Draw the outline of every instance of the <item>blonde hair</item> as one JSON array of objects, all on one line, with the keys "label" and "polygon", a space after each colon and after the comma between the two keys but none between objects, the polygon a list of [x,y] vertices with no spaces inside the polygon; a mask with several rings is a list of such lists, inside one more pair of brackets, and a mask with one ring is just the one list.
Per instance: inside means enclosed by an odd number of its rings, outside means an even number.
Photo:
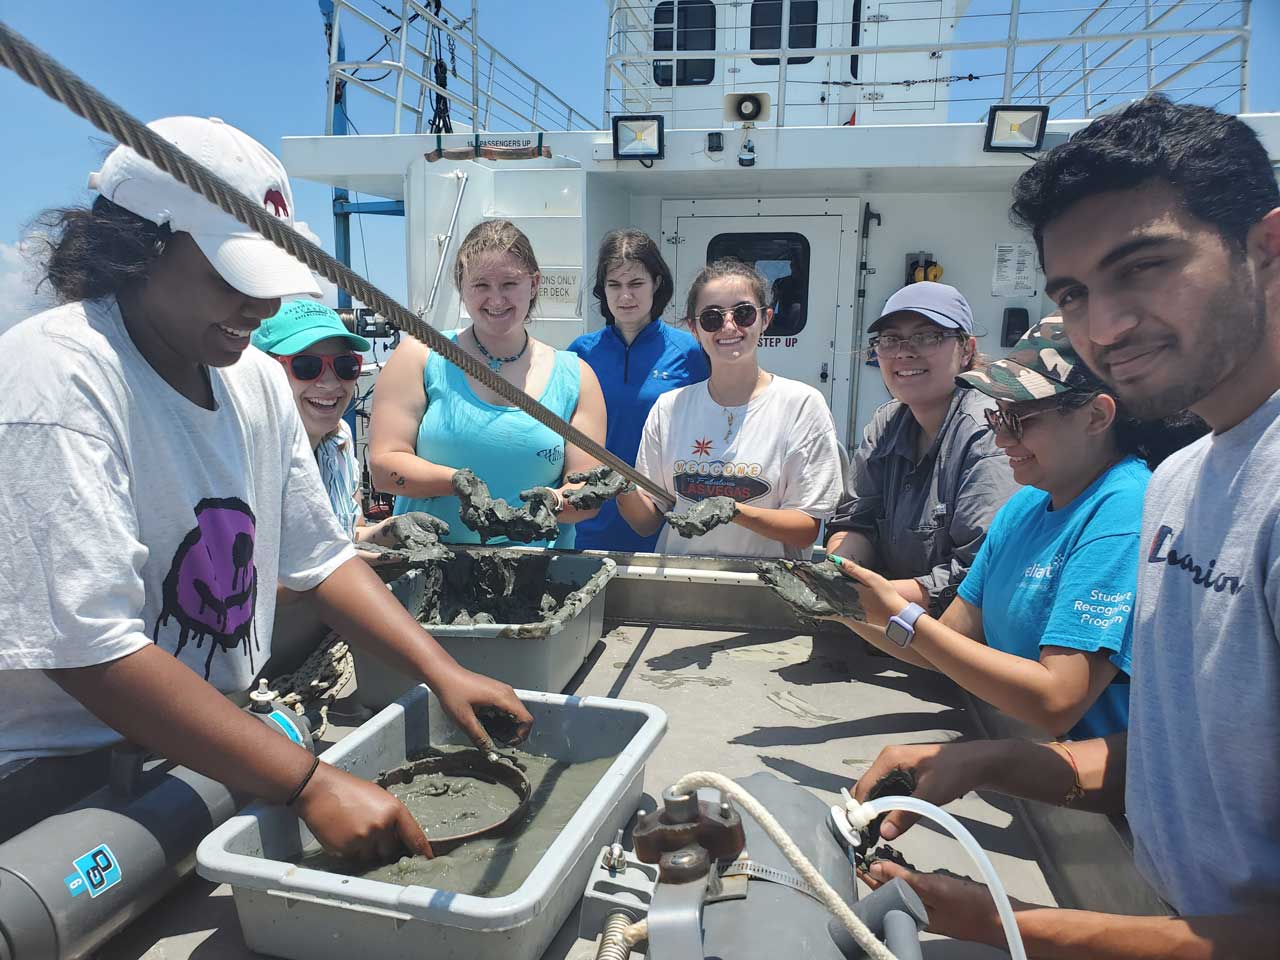
[{"label": "blonde hair", "polygon": [[769,294],[770,286],[768,280],[752,265],[736,258],[723,258],[706,265],[696,276],[691,284],[687,298],[685,320],[688,325],[693,326],[698,298],[702,290],[708,283],[725,278],[737,278],[748,282],[761,310],[768,309],[771,305]]},{"label": "blonde hair", "polygon": [[[492,254],[512,254],[530,274],[539,274],[540,270],[530,241],[526,235],[508,219],[484,220],[470,230],[460,245],[454,263],[454,281],[458,291],[462,291],[464,274],[470,265],[479,257]],[[529,303],[529,312],[533,310],[538,298],[538,292],[535,288]]]}]

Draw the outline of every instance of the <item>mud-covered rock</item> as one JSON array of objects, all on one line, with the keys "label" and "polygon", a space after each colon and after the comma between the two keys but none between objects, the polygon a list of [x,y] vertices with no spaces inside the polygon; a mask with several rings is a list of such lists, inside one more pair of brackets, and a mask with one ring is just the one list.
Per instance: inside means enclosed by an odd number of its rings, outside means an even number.
[{"label": "mud-covered rock", "polygon": [[803,619],[812,621],[841,616],[865,622],[866,616],[854,583],[837,570],[832,564],[779,560],[757,562],[756,566],[759,577]]},{"label": "mud-covered rock", "polygon": [[597,466],[586,471],[569,474],[566,478],[566,483],[580,483],[584,486],[564,492],[565,501],[574,508],[580,510],[596,510],[605,502],[634,489],[634,485],[627,478],[606,466]]},{"label": "mud-covered rock", "polygon": [[732,522],[738,512],[738,504],[732,498],[725,496],[718,496],[705,499],[694,505],[687,513],[681,514],[670,512],[665,514],[665,519],[681,537],[690,538],[703,536],[719,526]]},{"label": "mud-covered rock", "polygon": [[[460,501],[460,518],[467,527],[477,533],[483,544],[494,538],[504,537],[512,542],[525,543],[556,538],[559,531],[558,523],[549,503],[543,497],[533,497],[520,508],[509,505],[504,499],[492,497],[486,484],[469,469],[455,471],[451,479],[452,486]],[[529,495],[535,491],[524,491]]]}]

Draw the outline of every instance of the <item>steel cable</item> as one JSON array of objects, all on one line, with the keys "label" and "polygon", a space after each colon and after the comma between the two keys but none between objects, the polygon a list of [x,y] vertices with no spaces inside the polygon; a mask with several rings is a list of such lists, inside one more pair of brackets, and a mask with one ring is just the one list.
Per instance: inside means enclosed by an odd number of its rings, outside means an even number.
[{"label": "steel cable", "polygon": [[666,490],[507,381],[377,287],[365,280],[252,200],[171,144],[0,21],[0,62],[17,75],[121,143],[126,145],[205,199],[227,212],[309,267],[388,319],[395,327],[416,337],[464,372],[577,447],[628,478],[666,506],[675,503]]}]

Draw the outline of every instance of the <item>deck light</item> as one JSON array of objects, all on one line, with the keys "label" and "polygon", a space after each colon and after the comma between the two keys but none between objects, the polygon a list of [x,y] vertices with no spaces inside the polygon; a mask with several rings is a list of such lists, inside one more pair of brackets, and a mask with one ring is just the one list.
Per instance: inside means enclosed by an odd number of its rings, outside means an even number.
[{"label": "deck light", "polygon": [[643,160],[662,159],[664,155],[664,117],[660,115],[632,115],[630,116],[613,116],[612,124],[613,155],[615,159],[630,159]]},{"label": "deck light", "polygon": [[1044,142],[1049,110],[1048,105],[995,105],[990,107],[983,148],[984,152],[1024,152],[1041,150]]}]

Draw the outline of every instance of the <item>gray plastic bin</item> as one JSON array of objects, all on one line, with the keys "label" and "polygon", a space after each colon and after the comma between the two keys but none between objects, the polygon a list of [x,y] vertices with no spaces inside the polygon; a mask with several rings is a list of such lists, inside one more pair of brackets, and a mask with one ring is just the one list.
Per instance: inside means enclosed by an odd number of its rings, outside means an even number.
[{"label": "gray plastic bin", "polygon": [[[286,808],[257,804],[212,832],[198,847],[197,862],[201,876],[231,885],[246,944],[255,951],[292,960],[414,960],[452,958],[475,960],[534,960],[542,955],[582,894],[595,856],[628,821],[640,800],[645,763],[666,730],[666,714],[652,705],[593,697],[582,698],[523,691],[519,693],[536,720],[527,749],[562,760],[582,761],[619,754],[520,887],[507,896],[488,898],[338,875],[304,868],[290,862],[317,846],[307,827]],[[465,741],[464,736],[446,719],[428,690],[421,685],[326,752],[322,759],[367,779],[404,761],[411,749]]]},{"label": "gray plastic bin", "polygon": [[[618,571],[615,562],[607,557],[507,548],[504,552],[517,555],[519,564],[533,568],[539,577],[551,582],[572,584],[577,589],[561,614],[550,620],[521,624],[433,625],[426,628],[463,667],[522,689],[558,692],[565,688],[603,633],[606,586]],[[356,701],[367,707],[378,710],[402,696],[416,681],[353,643],[352,648],[357,679]],[[416,616],[422,608],[426,578],[420,570],[412,570],[388,585],[400,603]],[[485,548],[470,548],[467,552],[478,552]]]}]

